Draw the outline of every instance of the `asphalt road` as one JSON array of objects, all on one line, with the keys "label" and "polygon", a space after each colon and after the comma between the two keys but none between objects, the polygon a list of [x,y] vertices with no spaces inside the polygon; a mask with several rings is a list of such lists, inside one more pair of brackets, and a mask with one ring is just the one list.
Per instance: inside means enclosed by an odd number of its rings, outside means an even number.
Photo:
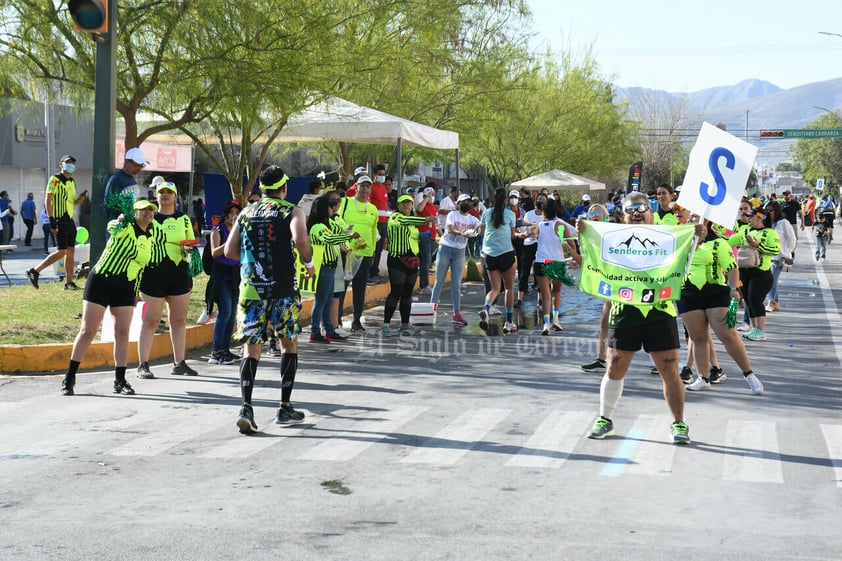
[{"label": "asphalt road", "polygon": [[[584,438],[598,409],[600,375],[583,373],[578,366],[594,357],[600,302],[564,289],[564,333],[545,337],[530,328],[535,309],[524,306],[517,335],[482,334],[476,326],[480,285],[465,285],[465,310],[471,325],[461,331],[450,326],[446,291],[436,325],[417,337],[381,339],[375,329],[343,346],[302,343],[294,404],[307,413],[306,424],[283,428],[272,423],[280,389],[277,358],[261,361],[255,397],[260,436],[242,437],[234,425],[239,402],[238,367],[210,365],[197,353],[188,358],[203,374],[195,379],[170,377],[162,364],[154,368],[156,380],[131,380],[139,394],[119,397],[110,393],[111,372],[82,372],[75,397],[61,397],[57,375],[0,376],[0,560],[151,559],[401,559],[798,560],[842,560],[842,391],[840,387],[842,328],[838,310],[842,253],[832,243],[827,262],[816,266],[805,246],[781,282],[783,310],[769,317],[768,341],[747,343],[753,366],[767,388],[763,396],[752,396],[732,360],[717,346],[728,380],[710,391],[687,394],[686,416],[693,444],[673,446],[659,378],[648,373],[647,357],[640,352],[630,371],[615,419],[617,435],[601,442]],[[367,325],[379,325],[377,308],[366,314]]]}]

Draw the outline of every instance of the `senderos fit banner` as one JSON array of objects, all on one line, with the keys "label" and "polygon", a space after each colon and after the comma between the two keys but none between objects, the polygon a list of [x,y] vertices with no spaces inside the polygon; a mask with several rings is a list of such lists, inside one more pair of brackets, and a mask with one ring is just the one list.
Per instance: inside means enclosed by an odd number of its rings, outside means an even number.
[{"label": "senderos fit banner", "polygon": [[587,229],[581,234],[582,265],[580,277],[580,291],[611,301],[640,306],[649,306],[665,300],[675,300],[679,298],[695,232],[695,225],[630,225],[587,221]]}]

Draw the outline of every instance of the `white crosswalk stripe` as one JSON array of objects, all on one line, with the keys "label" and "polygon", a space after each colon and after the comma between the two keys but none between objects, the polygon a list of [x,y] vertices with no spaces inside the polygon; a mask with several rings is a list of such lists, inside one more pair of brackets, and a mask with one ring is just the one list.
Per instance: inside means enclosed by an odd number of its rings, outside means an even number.
[{"label": "white crosswalk stripe", "polygon": [[730,481],[738,481],[772,483],[783,483],[783,473],[777,435],[776,423],[744,420],[730,420],[727,425],[726,444],[732,451],[725,459],[723,470],[723,479]]},{"label": "white crosswalk stripe", "polygon": [[822,424],[820,426],[825,440],[832,466],[834,470],[837,487],[842,488],[842,425],[832,425]]},{"label": "white crosswalk stripe", "polygon": [[400,461],[404,463],[414,463],[452,465],[458,461],[504,418],[510,414],[512,410],[496,409],[476,409],[466,411],[433,437]]},{"label": "white crosswalk stripe", "polygon": [[[405,406],[389,410],[378,411],[373,414],[369,412],[363,413],[368,417],[375,417],[367,420],[351,421],[350,427],[347,419],[343,419],[341,424],[343,428],[335,438],[331,438],[319,444],[300,457],[302,459],[328,461],[349,461],[374,444],[387,438],[389,434],[419,415],[428,409],[428,407]],[[333,430],[333,426],[320,426],[327,431]],[[337,415],[349,413],[340,411]]]},{"label": "white crosswalk stripe", "polygon": [[640,415],[631,429],[645,435],[641,440],[634,456],[634,462],[627,466],[626,472],[631,474],[648,475],[658,475],[662,476],[671,474],[677,446],[665,439],[669,434],[669,427],[672,421],[668,416]]},{"label": "white crosswalk stripe", "polygon": [[207,405],[200,408],[193,407],[167,411],[166,417],[156,420],[155,425],[159,427],[154,431],[132,440],[108,451],[109,454],[117,456],[155,456],[179,444],[195,438],[205,433],[216,429],[226,420],[231,420],[233,410],[230,406],[212,405]]},{"label": "white crosswalk stripe", "polygon": [[592,412],[565,412],[553,411],[544,419],[527,441],[522,449],[506,463],[507,467],[552,468],[557,469],[563,465],[581,439],[584,428],[593,416]]}]

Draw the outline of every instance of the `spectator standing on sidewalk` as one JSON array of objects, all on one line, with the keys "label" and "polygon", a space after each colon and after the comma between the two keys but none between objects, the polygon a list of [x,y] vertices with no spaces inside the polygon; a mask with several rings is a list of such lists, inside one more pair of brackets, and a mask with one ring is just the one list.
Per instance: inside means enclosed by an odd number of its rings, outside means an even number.
[{"label": "spectator standing on sidewalk", "polygon": [[35,267],[27,271],[27,277],[37,290],[40,272],[57,261],[64,259],[66,279],[65,290],[80,290],[73,280],[75,261],[76,227],[73,217],[75,206],[81,203],[88,191],[84,191],[78,198],[72,174],[75,170],[76,159],[69,155],[65,155],[59,161],[59,173],[50,177],[46,190],[45,206],[49,217],[51,232],[55,234],[57,243],[57,250],[48,256]]},{"label": "spectator standing on sidewalk", "polygon": [[[353,274],[351,282],[353,297],[353,318],[351,332],[365,332],[361,320],[365,305],[365,292],[374,253],[377,233],[378,213],[377,209],[369,200],[372,184],[371,180],[367,175],[358,177],[355,195],[344,198],[340,210],[340,217],[361,237],[355,244],[354,252],[347,258],[354,260],[353,264],[357,267]],[[340,300],[340,314],[344,303],[344,293]]]},{"label": "spectator standing on sidewalk", "polygon": [[26,199],[21,205],[20,213],[26,228],[26,231],[24,239],[24,246],[32,246],[32,239],[33,231],[36,220],[36,215],[37,211],[33,193],[29,192]]},{"label": "spectator standing on sidewalk", "polygon": [[465,266],[465,253],[469,238],[477,237],[478,232],[479,220],[469,213],[472,206],[471,197],[465,193],[457,198],[458,211],[448,214],[445,232],[442,237],[438,252],[435,284],[433,288],[430,302],[437,306],[445,284],[448,268],[451,272],[451,298],[453,309],[452,322],[465,327],[468,323],[461,313],[461,284]]},{"label": "spectator standing on sidewalk", "polygon": [[[426,222],[418,226],[419,234],[419,255],[420,259],[419,276],[419,293],[424,295],[433,293],[429,283],[429,276],[433,253],[435,248],[438,230],[436,222]],[[418,216],[439,216],[439,208],[434,204],[435,190],[435,184],[427,183],[421,194],[421,198],[415,205],[415,211]]]},{"label": "spectator standing on sidewalk", "polygon": [[62,383],[62,393],[66,396],[73,396],[77,371],[103,320],[106,310],[110,310],[114,327],[113,355],[115,366],[114,394],[133,395],[135,391],[125,378],[128,356],[130,327],[137,298],[139,281],[144,269],[151,259],[154,240],[151,233],[156,205],[149,201],[139,201],[134,204],[134,218],[124,217],[122,222],[115,220],[109,223],[110,235],[100,259],[91,270],[86,283],[83,298],[82,324],[73,344],[68,368]]},{"label": "spectator standing on sidewalk", "polygon": [[238,299],[239,273],[240,262],[227,258],[224,254],[224,245],[242,209],[242,205],[236,200],[232,200],[223,208],[222,219],[219,224],[212,229],[210,236],[211,255],[213,259],[209,283],[211,299],[216,303],[218,312],[213,332],[212,355],[208,362],[212,364],[234,364],[242,358],[229,351],[235,321],[236,303]]},{"label": "spectator standing on sidewalk", "polygon": [[388,204],[389,190],[386,186],[386,167],[382,164],[378,164],[375,168],[375,173],[371,190],[370,201],[377,208],[378,214],[377,232],[378,234],[372,261],[370,275],[369,277],[371,281],[377,283],[381,282],[379,275],[379,267],[383,248],[388,246],[388,231],[387,224],[388,218],[391,213],[388,208]]},{"label": "spectator standing on sidewalk", "polygon": [[178,195],[176,185],[170,181],[157,185],[158,211],[155,215],[155,228],[153,232],[156,242],[153,246],[153,255],[142,278],[140,290],[141,297],[147,305],[138,342],[139,365],[136,374],[141,378],[154,378],[148,363],[154,336],[161,320],[164,303],[167,306],[174,363],[169,374],[195,376],[199,374],[185,362],[186,342],[186,325],[189,302],[193,284],[189,271],[189,252],[197,249],[188,249],[182,242],[195,240],[193,226],[188,215],[176,209]]},{"label": "spectator standing on sidewalk", "polygon": [[108,221],[116,219],[122,211],[117,205],[108,201],[113,196],[128,191],[134,194],[136,198],[140,198],[140,188],[137,181],[137,175],[141,172],[148,162],[143,153],[139,148],[131,148],[125,154],[123,167],[110,176],[106,184],[104,196],[102,203]]},{"label": "spectator standing on sidewalk", "polygon": [[44,254],[49,256],[49,247],[56,247],[56,242],[55,235],[51,228],[50,218],[47,212],[46,208],[42,208],[39,215],[44,237]]}]

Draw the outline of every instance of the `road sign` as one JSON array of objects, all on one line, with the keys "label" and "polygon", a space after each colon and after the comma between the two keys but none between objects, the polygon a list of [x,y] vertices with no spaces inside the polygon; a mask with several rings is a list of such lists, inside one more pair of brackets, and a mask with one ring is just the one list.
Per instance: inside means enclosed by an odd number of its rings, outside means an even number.
[{"label": "road sign", "polygon": [[760,131],[760,137],[765,139],[774,138],[842,138],[842,129],[779,129],[775,130],[764,130]]}]

